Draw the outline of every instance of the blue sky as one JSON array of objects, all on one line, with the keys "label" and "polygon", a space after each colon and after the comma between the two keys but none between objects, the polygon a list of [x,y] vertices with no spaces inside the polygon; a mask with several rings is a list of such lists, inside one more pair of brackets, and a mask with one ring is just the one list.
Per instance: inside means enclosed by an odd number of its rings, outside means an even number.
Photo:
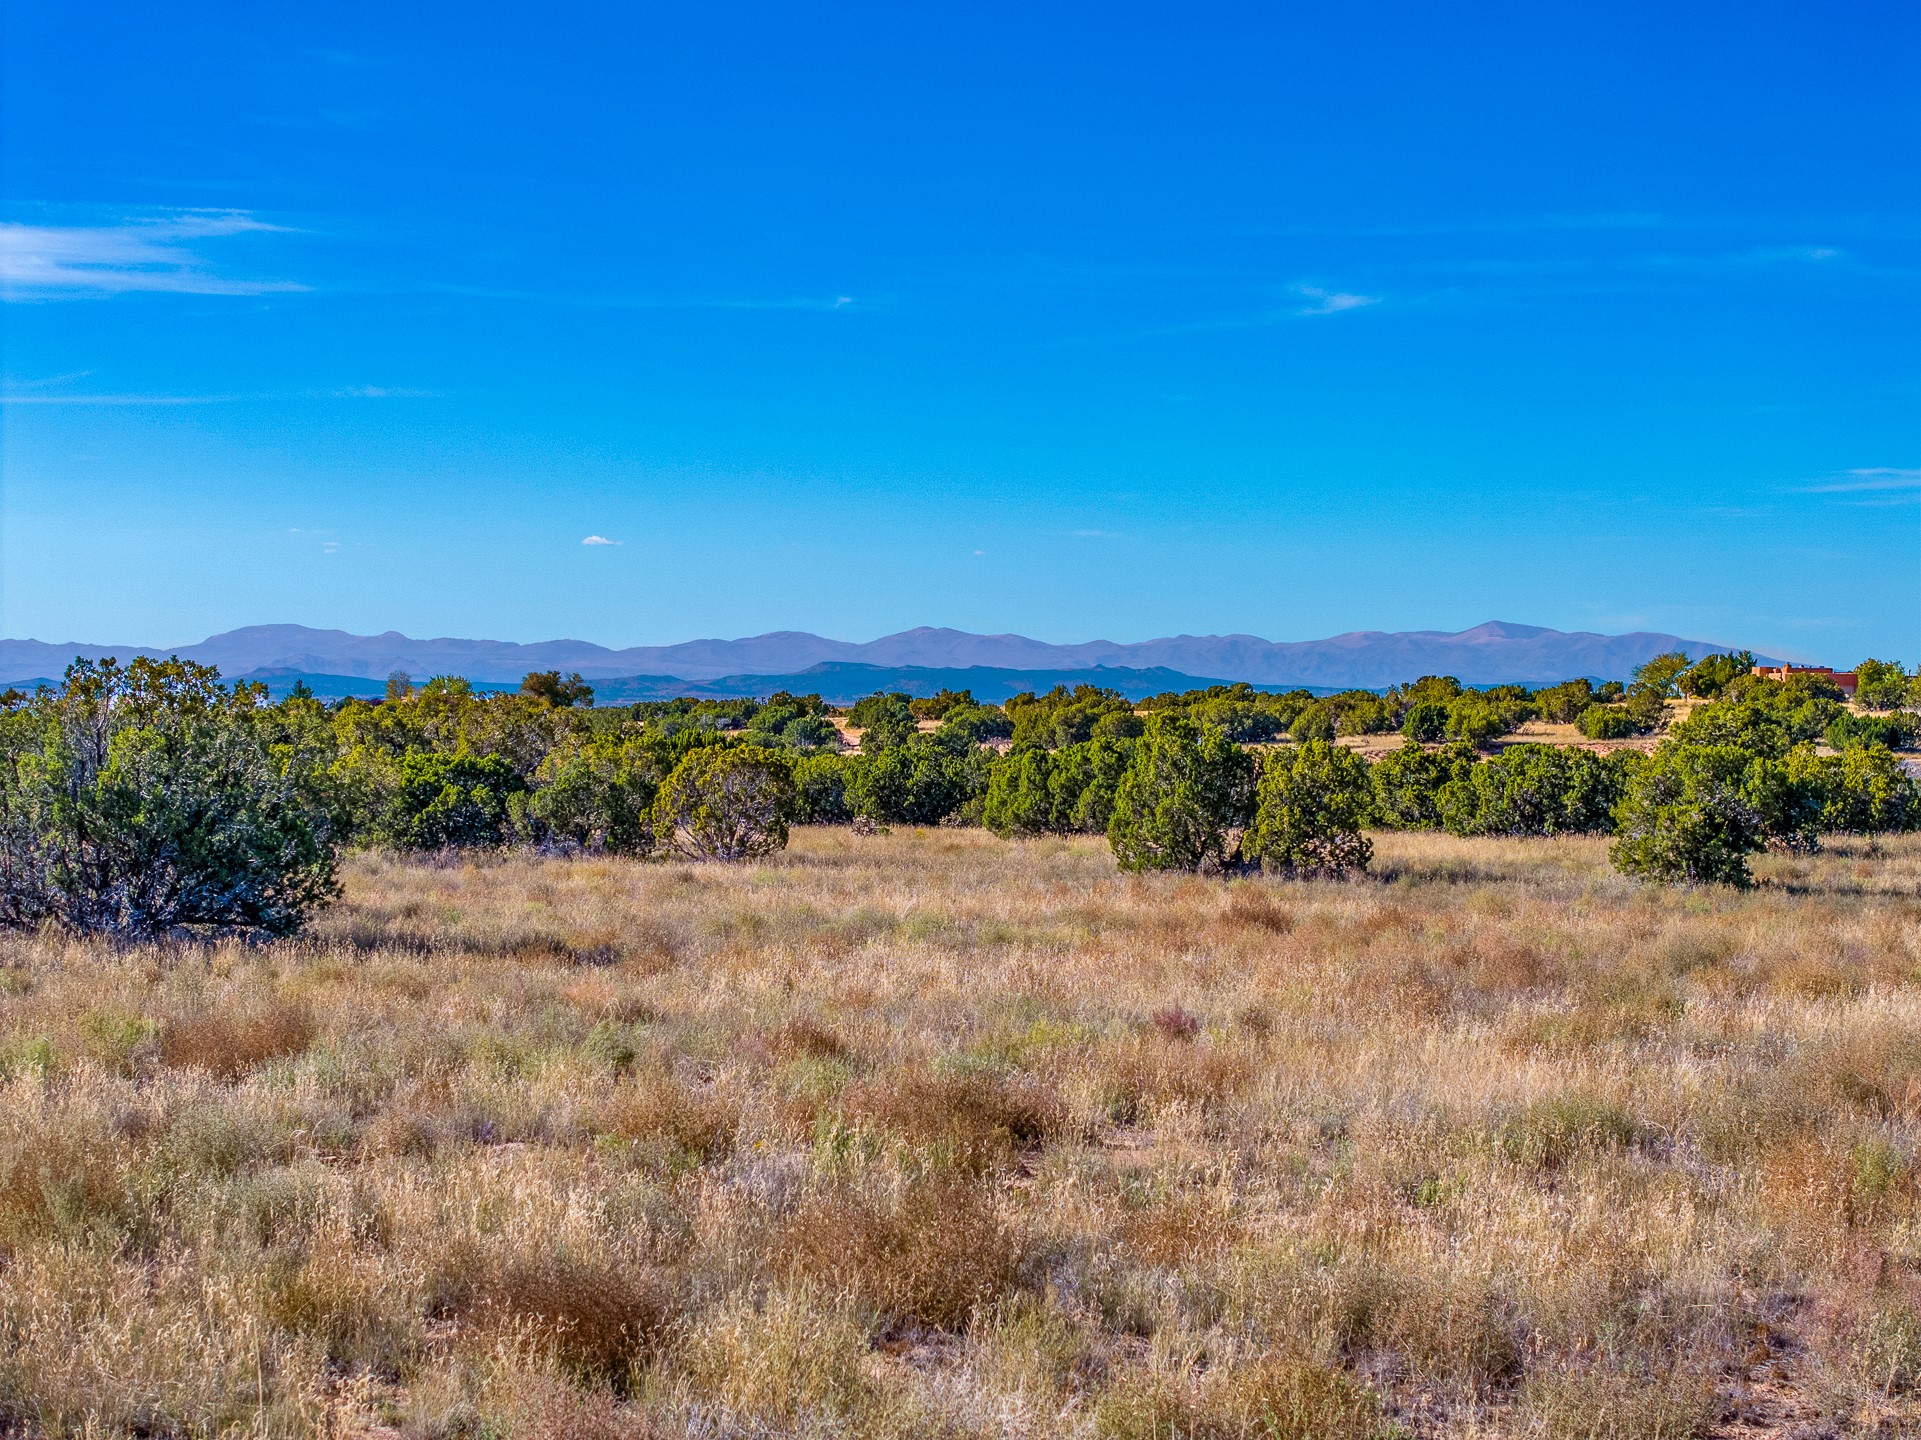
[{"label": "blue sky", "polygon": [[1834,662],[1921,651],[1921,12],[1889,4],[664,6],[73,4],[6,0],[0,635],[174,644],[249,622],[629,644],[795,628],[860,640],[921,623],[1070,640],[1235,631],[1296,640],[1352,629],[1458,628],[1491,618],[1610,631],[1648,627]]}]

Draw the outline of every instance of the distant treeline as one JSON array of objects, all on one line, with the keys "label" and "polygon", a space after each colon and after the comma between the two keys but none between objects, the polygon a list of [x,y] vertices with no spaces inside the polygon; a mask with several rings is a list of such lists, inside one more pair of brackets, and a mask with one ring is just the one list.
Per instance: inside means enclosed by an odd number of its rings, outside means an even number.
[{"label": "distant treeline", "polygon": [[[149,934],[195,925],[287,933],[334,893],[337,854],[350,846],[425,851],[524,844],[556,851],[739,860],[784,846],[790,824],[982,825],[999,835],[1106,834],[1123,867],[1336,874],[1368,865],[1367,828],[1443,829],[1461,835],[1613,834],[1620,868],[1652,879],[1748,883],[1747,856],[1764,847],[1812,848],[1822,832],[1903,830],[1921,823],[1916,787],[1894,755],[1921,732],[1921,679],[1894,662],[1863,662],[1857,712],[1823,676],[1757,677],[1744,654],[1689,661],[1677,653],[1648,662],[1628,685],[1471,688],[1434,676],[1381,692],[1267,694],[1242,684],[1158,695],[1138,704],[1086,684],[982,705],[966,692],[871,695],[841,713],[812,695],[776,694],[760,700],[688,699],[597,707],[580,677],[532,673],[517,693],[480,693],[462,679],[391,680],[385,699],[323,703],[300,693],[273,704],[260,684],[223,685],[216,671],[180,661],[76,662],[60,687],[0,694],[0,925]],[[1665,732],[1652,753],[1496,742],[1535,719],[1572,725],[1593,741]],[[1372,765],[1338,738],[1397,734],[1402,745]],[[1684,694],[1708,700],[1675,723],[1673,701]],[[837,718],[860,737],[849,750]]]}]

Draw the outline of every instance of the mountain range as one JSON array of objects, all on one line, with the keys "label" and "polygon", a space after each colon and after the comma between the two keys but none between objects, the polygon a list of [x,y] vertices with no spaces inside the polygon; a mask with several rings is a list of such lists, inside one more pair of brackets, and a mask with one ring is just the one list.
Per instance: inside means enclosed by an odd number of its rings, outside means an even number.
[{"label": "mountain range", "polygon": [[1653,655],[1679,649],[1696,656],[1732,647],[1653,632],[1608,635],[1491,621],[1464,631],[1352,632],[1316,641],[1275,642],[1249,635],[1177,636],[1127,643],[1102,640],[1060,645],[1011,634],[985,635],[925,626],[865,642],[847,642],[798,631],[617,649],[571,639],[528,643],[445,638],[414,639],[393,631],[371,637],[294,625],[247,626],[173,649],[0,639],[0,685],[56,678],[74,657],[169,655],[216,666],[228,677],[330,682],[322,693],[353,693],[399,669],[417,678],[456,673],[476,682],[511,684],[533,670],[577,671],[610,700],[687,693],[740,694],[867,687],[938,688],[933,675],[985,672],[976,693],[1031,686],[1033,677],[1079,681],[1101,670],[1114,689],[1145,692],[1242,679],[1268,687],[1379,688],[1427,674],[1450,674],[1467,684],[1541,683],[1579,676],[1620,680]]}]

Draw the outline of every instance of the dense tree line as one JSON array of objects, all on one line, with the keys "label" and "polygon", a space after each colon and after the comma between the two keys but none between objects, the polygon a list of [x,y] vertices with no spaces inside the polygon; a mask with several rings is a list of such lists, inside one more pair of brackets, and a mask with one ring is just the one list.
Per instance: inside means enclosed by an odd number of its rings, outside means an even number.
[{"label": "dense tree line", "polygon": [[[597,706],[579,675],[531,674],[518,693],[481,693],[461,679],[391,680],[386,699],[323,703],[300,691],[274,704],[259,685],[222,686],[216,671],[178,661],[76,662],[60,689],[0,696],[0,924],[148,934],[191,925],[288,933],[333,892],[336,853],[353,845],[418,850],[506,845],[731,860],[778,849],[792,823],[979,824],[1004,837],[1106,834],[1123,868],[1342,874],[1369,864],[1368,829],[1437,829],[1460,835],[1610,835],[1622,870],[1657,879],[1746,884],[1748,857],[1764,847],[1812,848],[1822,833],[1894,831],[1921,825],[1916,786],[1892,753],[1921,735],[1921,679],[1890,662],[1861,665],[1861,713],[1821,676],[1756,677],[1746,655],[1652,660],[1627,685],[1469,688],[1442,676],[1379,692],[1269,694],[1244,684],[1155,697],[1137,707],[1115,692],[1080,685],[984,705],[966,692],[870,695],[841,716],[815,695]],[[1667,732],[1653,752],[1494,742],[1535,718],[1593,734]],[[1401,746],[1371,765],[1339,738],[1399,732]],[[1700,701],[1683,721],[1671,716],[1681,695]]]}]

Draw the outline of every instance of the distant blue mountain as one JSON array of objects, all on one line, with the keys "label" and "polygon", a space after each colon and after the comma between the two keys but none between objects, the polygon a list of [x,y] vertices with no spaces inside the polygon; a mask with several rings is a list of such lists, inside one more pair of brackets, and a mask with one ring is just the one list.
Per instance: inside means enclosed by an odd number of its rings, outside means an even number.
[{"label": "distant blue mountain", "polygon": [[1247,635],[1170,637],[1140,642],[1054,644],[1016,635],[984,635],[925,627],[856,644],[799,632],[616,650],[582,641],[510,642],[442,638],[418,640],[393,632],[370,637],[290,625],[250,626],[175,649],[0,639],[0,685],[60,674],[75,656],[179,655],[236,676],[264,672],[334,677],[338,681],[380,681],[397,669],[420,679],[439,674],[460,674],[478,683],[515,684],[530,670],[577,671],[591,681],[645,682],[657,676],[685,694],[692,683],[776,688],[822,664],[936,672],[980,669],[1067,674],[1098,668],[1216,677],[1282,688],[1379,688],[1427,674],[1450,674],[1467,684],[1530,683],[1578,677],[1622,679],[1653,655],[1680,649],[1694,656],[1735,648],[1651,631],[1613,636],[1492,622],[1461,632],[1355,632],[1317,641],[1273,642]]}]

